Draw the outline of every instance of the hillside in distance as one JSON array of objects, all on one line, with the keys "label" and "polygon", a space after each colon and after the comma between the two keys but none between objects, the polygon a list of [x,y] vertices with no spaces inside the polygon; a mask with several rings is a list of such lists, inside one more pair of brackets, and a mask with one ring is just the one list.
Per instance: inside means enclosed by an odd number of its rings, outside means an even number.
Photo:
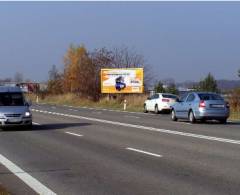
[{"label": "hillside in distance", "polygon": [[[227,80],[221,79],[223,80],[217,80],[217,84],[219,89],[222,91],[228,91],[236,88],[240,88],[240,80]],[[177,87],[189,88],[190,89],[194,87],[192,86],[196,86],[198,83],[199,82],[188,81],[184,81],[186,82],[176,83]]]}]

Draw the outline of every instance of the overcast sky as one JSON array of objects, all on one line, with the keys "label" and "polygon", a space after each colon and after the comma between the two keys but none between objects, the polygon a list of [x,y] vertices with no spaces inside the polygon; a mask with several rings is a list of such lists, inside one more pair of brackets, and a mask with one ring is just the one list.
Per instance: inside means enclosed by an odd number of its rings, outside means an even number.
[{"label": "overcast sky", "polygon": [[197,81],[210,72],[218,79],[238,79],[237,72],[240,67],[240,2],[200,2],[86,2],[0,2],[0,78],[12,77],[17,71],[23,73],[24,77],[39,81],[46,80],[51,65],[56,64],[59,68],[63,68],[63,56],[70,44],[83,44],[90,50],[103,47],[108,48],[126,46],[133,48],[139,53],[143,55],[152,68],[158,79],[173,78],[177,81],[193,80]]}]

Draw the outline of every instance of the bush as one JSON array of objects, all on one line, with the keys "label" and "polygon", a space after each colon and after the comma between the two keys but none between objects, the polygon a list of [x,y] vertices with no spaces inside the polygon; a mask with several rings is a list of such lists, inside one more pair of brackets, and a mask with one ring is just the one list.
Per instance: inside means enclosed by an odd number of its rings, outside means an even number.
[{"label": "bush", "polygon": [[230,95],[229,102],[230,106],[232,111],[236,112],[240,112],[240,89],[236,89],[232,91]]}]

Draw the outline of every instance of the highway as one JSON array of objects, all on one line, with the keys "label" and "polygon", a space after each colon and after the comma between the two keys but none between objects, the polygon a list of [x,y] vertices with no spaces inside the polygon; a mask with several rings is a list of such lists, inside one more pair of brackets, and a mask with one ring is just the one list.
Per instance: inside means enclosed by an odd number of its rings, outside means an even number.
[{"label": "highway", "polygon": [[11,129],[7,131],[0,131],[0,184],[13,194],[53,194],[72,195],[85,194],[89,195],[96,194],[105,195],[110,194],[123,195],[160,194],[164,195],[173,194],[183,195],[194,194],[204,195],[239,194],[240,190],[240,122],[230,122],[225,125],[219,124],[214,122],[190,124],[186,121],[172,122],[168,114],[161,114],[122,112],[108,110],[41,104],[32,106],[34,124],[32,130],[22,129]]}]

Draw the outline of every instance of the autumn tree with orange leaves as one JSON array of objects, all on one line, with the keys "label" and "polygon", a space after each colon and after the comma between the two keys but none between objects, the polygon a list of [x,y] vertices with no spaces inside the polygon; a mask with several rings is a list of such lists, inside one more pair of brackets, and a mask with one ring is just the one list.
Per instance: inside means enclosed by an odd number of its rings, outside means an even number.
[{"label": "autumn tree with orange leaves", "polygon": [[91,89],[94,84],[95,78],[95,68],[89,55],[85,47],[83,46],[75,46],[71,45],[68,50],[65,56],[64,57],[64,75],[63,73],[64,92],[67,93],[67,92],[74,93],[81,96],[92,96],[92,91]]}]

